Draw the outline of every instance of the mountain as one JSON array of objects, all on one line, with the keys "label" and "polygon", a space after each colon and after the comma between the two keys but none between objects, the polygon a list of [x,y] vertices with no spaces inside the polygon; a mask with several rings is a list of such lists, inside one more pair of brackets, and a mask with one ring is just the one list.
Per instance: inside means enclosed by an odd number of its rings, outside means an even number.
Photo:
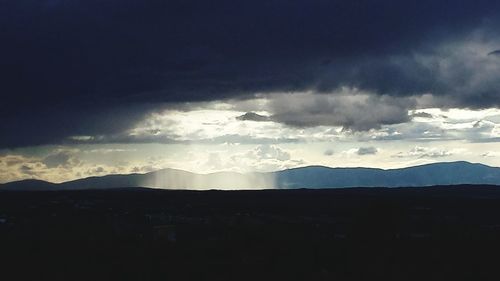
[{"label": "mountain", "polygon": [[325,188],[348,187],[401,187],[470,184],[487,184],[500,185],[500,168],[460,161],[461,162],[451,162],[430,164],[399,169],[392,169],[388,170],[369,168],[332,168],[317,166],[298,168],[281,171],[276,173],[277,188]]},{"label": "mountain", "polygon": [[197,174],[185,171],[173,169],[166,169],[144,174],[113,175],[85,178],[58,184],[34,180],[26,180],[0,185],[0,190],[68,190],[125,188],[143,187],[181,189],[253,189],[276,188],[280,189],[303,188],[330,188],[353,187],[401,187],[470,184],[483,184],[500,185],[500,168],[460,161],[430,164],[399,169],[392,169],[388,170],[372,168],[332,168],[320,166],[311,166],[266,173],[253,173],[243,174],[232,172],[224,172],[208,174]]},{"label": "mountain", "polygon": [[47,190],[58,190],[60,189],[58,184],[56,184],[40,180],[35,180],[27,179],[29,180],[24,180],[2,184],[0,184],[0,190],[21,190],[26,191]]},{"label": "mountain", "polygon": [[180,170],[172,169],[165,169],[144,174],[115,175],[111,175],[100,177],[93,177],[76,180],[59,184],[66,189],[96,189],[115,188],[138,187],[168,188],[177,189],[245,189],[266,188],[273,188],[272,174],[254,173],[243,174],[231,172],[224,172],[208,174],[198,174]]}]

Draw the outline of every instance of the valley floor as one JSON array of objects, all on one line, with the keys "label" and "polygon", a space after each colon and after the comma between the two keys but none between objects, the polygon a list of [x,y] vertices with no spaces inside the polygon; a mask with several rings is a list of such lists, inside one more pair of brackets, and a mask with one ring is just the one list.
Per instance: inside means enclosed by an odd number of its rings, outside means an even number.
[{"label": "valley floor", "polygon": [[178,191],[135,189],[97,191],[0,192],[0,273],[3,280],[366,280],[375,278],[383,280],[477,280],[492,279],[500,273],[497,264],[500,247],[500,188],[492,186],[455,186],[449,187],[384,189],[380,188],[313,190],[215,191]]}]

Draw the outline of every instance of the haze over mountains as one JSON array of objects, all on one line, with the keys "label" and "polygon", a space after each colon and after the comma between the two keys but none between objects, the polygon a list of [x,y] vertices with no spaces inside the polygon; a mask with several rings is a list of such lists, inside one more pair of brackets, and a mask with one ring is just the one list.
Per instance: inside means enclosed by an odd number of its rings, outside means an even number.
[{"label": "haze over mountains", "polygon": [[36,180],[26,180],[8,183],[0,185],[0,190],[67,190],[124,188],[143,187],[173,189],[258,189],[329,188],[362,187],[409,187],[443,185],[474,184],[483,184],[500,185],[500,168],[462,161],[430,164],[406,168],[385,170],[373,168],[332,168],[321,166],[311,166],[266,173],[253,173],[243,174],[231,172],[224,172],[208,174],[197,174],[185,171],[172,169],[166,169],[144,174],[112,175],[86,178],[57,184]]}]

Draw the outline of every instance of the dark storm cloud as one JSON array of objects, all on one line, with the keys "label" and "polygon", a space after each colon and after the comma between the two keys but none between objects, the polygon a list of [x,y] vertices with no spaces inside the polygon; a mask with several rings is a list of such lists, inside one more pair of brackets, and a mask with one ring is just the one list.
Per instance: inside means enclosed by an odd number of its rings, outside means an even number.
[{"label": "dark storm cloud", "polygon": [[500,50],[496,50],[491,52],[487,55],[494,56],[500,56]]},{"label": "dark storm cloud", "polygon": [[[0,109],[0,147],[56,143],[70,135],[93,135],[119,131],[154,108],[141,105],[149,103],[195,101],[242,97],[258,92],[314,90],[325,93],[342,85],[369,90],[378,94],[409,95],[434,90],[447,94],[453,92],[452,83],[471,73],[473,68],[454,74],[451,82],[436,82],[435,70],[410,55],[415,51],[424,52],[436,42],[456,38],[479,27],[486,28],[489,35],[497,31],[500,2],[483,0],[469,1],[395,1],[323,1],[290,0],[220,1],[184,0],[180,1],[82,0],[51,1],[32,0],[0,1],[0,31],[2,38],[0,49],[0,91],[2,98]],[[456,104],[500,105],[494,86],[480,84],[478,95],[470,94],[471,86],[463,87],[465,98],[457,98]]]},{"label": "dark storm cloud", "polygon": [[270,101],[270,106],[271,110],[274,114],[270,117],[271,120],[291,126],[298,127],[329,126],[341,126],[345,129],[357,131],[365,131],[375,128],[379,128],[385,124],[395,124],[407,122],[411,119],[407,110],[415,105],[415,101],[408,98],[395,98],[384,96],[378,96],[349,90],[345,90],[334,95],[302,94],[275,94]]},{"label": "dark storm cloud", "polygon": [[2,135],[0,139],[0,147],[8,147],[62,143],[70,141],[67,137],[76,136],[84,136],[88,135],[93,136],[120,134],[136,122],[145,116],[148,111],[152,110],[151,105],[137,104],[132,104],[128,106],[120,105],[115,105],[108,107],[100,105],[74,104],[69,100],[66,104],[44,103],[41,100],[38,105],[34,104],[29,100],[18,104],[10,102],[0,105],[0,107],[6,107],[5,111],[0,112],[1,119],[0,126],[0,131]]},{"label": "dark storm cloud", "polygon": [[271,121],[271,119],[269,116],[265,116],[252,112],[248,112],[244,114],[235,118],[238,120],[243,121],[251,121],[262,122]]},{"label": "dark storm cloud", "polygon": [[137,143],[135,144],[144,143],[175,144],[222,144],[226,143],[231,144],[267,144],[290,143],[297,143],[301,140],[294,138],[263,138],[234,134],[229,134],[211,138],[204,138],[188,140],[183,139],[181,140],[174,138],[177,136],[151,135],[141,135],[131,136],[127,134],[120,133],[115,135],[106,135],[97,137],[93,137],[81,139],[76,138],[64,140],[64,144],[108,144],[112,143],[116,144]]},{"label": "dark storm cloud", "polygon": [[431,118],[435,117],[431,114],[424,112],[417,112],[411,115],[411,117],[427,118]]}]

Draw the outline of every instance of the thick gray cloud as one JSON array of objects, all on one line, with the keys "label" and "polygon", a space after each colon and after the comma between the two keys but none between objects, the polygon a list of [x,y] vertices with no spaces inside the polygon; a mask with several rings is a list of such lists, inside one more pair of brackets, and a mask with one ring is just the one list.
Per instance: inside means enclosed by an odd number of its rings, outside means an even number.
[{"label": "thick gray cloud", "polygon": [[374,128],[380,128],[381,125],[403,123],[409,121],[408,109],[415,106],[415,100],[407,98],[400,98],[398,99],[386,96],[380,96],[353,91],[345,90],[338,94],[332,95],[304,94],[290,94],[276,95],[271,97],[270,108],[273,114],[271,120],[289,125],[299,127],[322,126],[341,126],[345,129],[360,130],[368,130]]},{"label": "thick gray cloud", "polygon": [[44,164],[46,168],[53,169],[55,168],[70,169],[81,166],[84,163],[76,157],[75,152],[77,151],[61,149],[56,149],[46,156],[44,158],[40,159],[40,163]]},{"label": "thick gray cloud", "polygon": [[19,172],[22,174],[29,175],[33,175],[36,173],[34,172],[32,167],[26,165],[22,165],[21,167],[20,165]]},{"label": "thick gray cloud", "polygon": [[45,157],[42,161],[48,168],[55,168],[59,166],[67,166],[71,157],[71,155],[67,152],[62,151],[60,152],[54,153],[49,155]]},{"label": "thick gray cloud", "polygon": [[323,154],[326,156],[332,156],[334,153],[335,152],[331,149],[327,149]]},{"label": "thick gray cloud", "polygon": [[425,112],[418,112],[411,115],[413,117],[428,118],[433,118],[433,115]]},{"label": "thick gray cloud", "polygon": [[373,147],[362,147],[357,150],[357,154],[361,156],[368,155],[372,155],[377,154],[378,150],[377,148]]},{"label": "thick gray cloud", "polygon": [[[2,43],[0,47],[0,69],[2,101],[0,105],[1,131],[0,147],[8,147],[58,143],[71,135],[105,135],[122,131],[147,113],[167,103],[249,97],[260,92],[300,92],[331,93],[342,87],[355,87],[378,95],[411,96],[429,92],[443,97],[441,106],[480,107],[500,105],[498,56],[486,55],[499,48],[491,38],[498,38],[500,2],[489,0],[462,1],[456,2],[425,0],[408,2],[393,0],[373,1],[369,0],[353,1],[260,0],[240,2],[221,0],[214,2],[196,0],[146,1],[132,0],[84,0],[61,1],[20,0],[0,2],[0,25],[2,29]],[[353,115],[338,123],[354,129],[364,129],[390,123],[405,122],[405,117],[397,112],[392,117],[385,113],[387,108],[379,111],[374,122],[352,122]],[[332,118],[318,114],[311,120],[298,121],[281,110],[275,117],[278,122],[300,126],[329,123]],[[483,43],[485,49],[476,54],[477,47],[461,45],[471,41]],[[482,36],[469,38],[476,30],[481,30]]]}]

